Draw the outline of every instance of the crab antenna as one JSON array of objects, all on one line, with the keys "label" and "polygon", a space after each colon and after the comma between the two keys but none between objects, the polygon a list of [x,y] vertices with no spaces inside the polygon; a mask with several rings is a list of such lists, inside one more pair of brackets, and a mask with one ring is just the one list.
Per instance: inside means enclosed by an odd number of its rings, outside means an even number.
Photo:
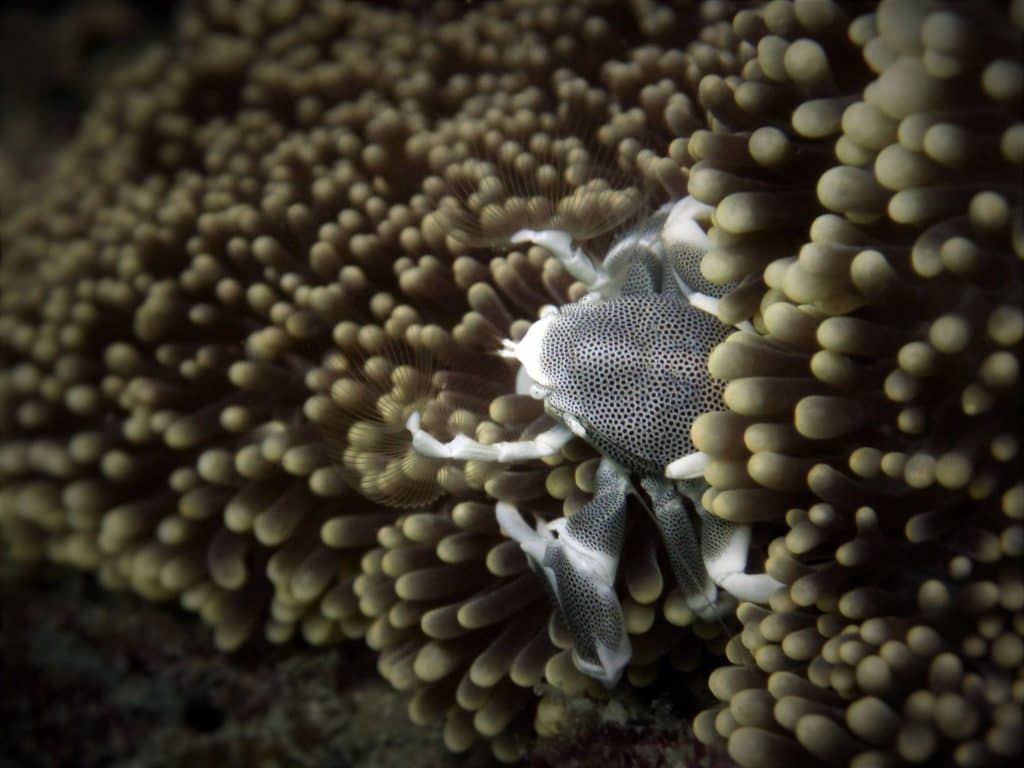
[{"label": "crab antenna", "polygon": [[516,359],[516,352],[517,344],[508,338],[502,340],[502,349],[496,351],[500,357],[511,359]]}]

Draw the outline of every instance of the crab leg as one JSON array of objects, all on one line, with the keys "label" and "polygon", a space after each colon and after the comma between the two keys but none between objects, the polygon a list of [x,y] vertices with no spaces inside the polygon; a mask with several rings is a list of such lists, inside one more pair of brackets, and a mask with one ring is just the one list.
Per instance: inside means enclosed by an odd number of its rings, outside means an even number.
[{"label": "crab leg", "polygon": [[572,236],[564,230],[544,230],[522,229],[512,234],[509,239],[513,243],[530,242],[545,248],[557,259],[574,278],[589,287],[594,286],[603,275],[581,248],[572,248]]},{"label": "crab leg", "polygon": [[496,517],[505,534],[519,542],[533,569],[545,577],[552,597],[573,638],[573,662],[580,671],[610,687],[616,684],[631,656],[631,648],[621,608],[614,585],[625,530],[626,496],[630,489],[628,478],[609,459],[602,459],[597,472],[594,498],[570,518],[559,518],[547,523],[538,522],[536,532],[526,524],[514,506],[501,502],[496,506]]},{"label": "crab leg", "polygon": [[746,525],[737,525],[706,512],[702,516],[702,528],[701,547],[707,571],[716,584],[740,600],[764,604],[768,603],[771,596],[783,584],[767,574],[748,574],[744,572],[746,566],[752,530]]},{"label": "crab leg", "polygon": [[697,533],[691,517],[673,483],[658,478],[648,477],[641,479],[641,485],[651,498],[660,535],[667,551],[671,568],[688,607],[701,618],[708,619],[716,618],[720,612],[717,589],[705,568]]},{"label": "crab leg", "polygon": [[667,218],[661,232],[661,241],[668,247],[682,243],[689,247],[702,251],[707,251],[710,246],[708,236],[695,220],[700,216],[713,214],[714,207],[701,202],[691,196],[687,196],[672,204]]},{"label": "crab leg", "polygon": [[503,442],[491,444],[482,444],[465,435],[459,434],[449,441],[442,443],[420,427],[420,412],[413,412],[406,421],[406,427],[412,435],[412,445],[417,452],[426,457],[465,460],[473,459],[498,462],[511,462],[548,457],[558,453],[574,436],[571,430],[560,424],[539,434],[531,440]]}]

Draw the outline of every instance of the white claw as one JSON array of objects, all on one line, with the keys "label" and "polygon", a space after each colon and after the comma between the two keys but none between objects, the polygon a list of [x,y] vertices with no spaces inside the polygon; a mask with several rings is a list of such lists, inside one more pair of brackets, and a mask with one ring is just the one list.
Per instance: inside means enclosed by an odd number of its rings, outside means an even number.
[{"label": "white claw", "polygon": [[517,373],[515,389],[517,394],[531,394],[531,388],[537,385],[530,377],[526,369],[520,366]]},{"label": "white claw", "polygon": [[702,476],[710,460],[708,455],[698,451],[675,460],[666,467],[665,474],[667,478],[678,480],[694,479]]},{"label": "white claw", "polygon": [[719,299],[711,297],[699,292],[691,292],[687,297],[688,302],[695,308],[705,312],[718,319],[718,313]]},{"label": "white claw", "polygon": [[524,520],[516,507],[506,502],[498,501],[495,506],[495,515],[501,531],[505,536],[520,542],[538,536],[538,533],[529,527]]},{"label": "white claw", "polygon": [[736,525],[731,527],[726,544],[712,557],[705,557],[705,566],[710,577],[718,586],[739,600],[763,604],[767,604],[773,593],[784,585],[766,573],[750,574],[745,572],[751,537],[750,527],[746,525]]},{"label": "white claw", "polygon": [[[542,564],[548,545],[553,539],[544,528],[542,522],[538,520],[536,530],[529,527],[524,520],[516,507],[505,502],[498,502],[495,507],[495,515],[502,533],[519,544],[524,553],[535,563],[538,568],[543,568]],[[548,573],[547,577],[554,583],[554,573]]]},{"label": "white claw", "polygon": [[672,208],[662,228],[661,235],[661,241],[667,245],[682,243],[706,251],[710,246],[707,235],[694,219],[713,212],[713,207],[703,203],[690,196],[677,202]]}]

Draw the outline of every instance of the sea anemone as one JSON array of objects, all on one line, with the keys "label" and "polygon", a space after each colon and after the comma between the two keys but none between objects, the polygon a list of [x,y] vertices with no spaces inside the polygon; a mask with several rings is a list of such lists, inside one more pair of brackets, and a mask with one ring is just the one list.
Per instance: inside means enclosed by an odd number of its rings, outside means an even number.
[{"label": "sea anemone", "polygon": [[702,623],[684,605],[641,506],[633,510],[618,587],[634,652],[624,685],[638,690],[666,674],[699,690],[709,667],[715,706],[695,718],[696,736],[748,767],[807,761],[864,766],[944,760],[982,766],[1019,755],[1024,659],[1019,386],[1024,333],[1021,8],[890,0],[862,11],[824,0],[777,0],[764,4],[434,2],[428,14],[332,0],[224,3],[190,2],[177,20],[174,43],[149,48],[101,89],[49,176],[27,184],[0,223],[0,537],[7,557],[48,560],[96,572],[101,584],[197,611],[223,650],[299,637],[315,645],[365,638],[417,722],[443,721],[446,744],[457,752],[484,738],[505,761],[525,756],[534,735],[563,731],[572,698],[615,698],[571,666],[569,640],[515,543],[503,537],[492,514],[495,501],[513,502],[545,519],[575,513],[591,496],[597,454],[580,440],[552,459],[513,466],[425,458],[412,449],[405,422],[414,410],[440,439],[464,432],[486,443],[532,435],[541,405],[515,391],[516,369],[494,353],[503,338],[519,339],[543,305],[575,301],[583,290],[543,248],[503,243],[516,227],[558,224],[598,252],[626,224],[684,193],[715,206],[702,271],[710,282],[739,284],[721,301],[721,320],[753,323],[714,350],[707,367],[725,383],[725,409],[698,417],[693,442],[711,457],[704,506],[718,517],[758,526],[752,559],[785,585],[768,607],[740,604],[734,621]]}]

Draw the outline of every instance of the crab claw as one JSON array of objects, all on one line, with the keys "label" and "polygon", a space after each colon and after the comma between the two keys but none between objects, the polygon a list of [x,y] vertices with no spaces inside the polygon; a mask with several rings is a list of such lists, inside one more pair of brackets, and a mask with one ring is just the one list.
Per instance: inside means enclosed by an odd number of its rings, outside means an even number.
[{"label": "crab claw", "polygon": [[705,251],[710,247],[708,236],[697,222],[698,218],[710,216],[714,212],[714,207],[701,202],[691,196],[687,196],[676,202],[672,207],[661,231],[661,239],[666,247],[684,245]]},{"label": "crab claw", "polygon": [[504,533],[518,542],[526,555],[532,569],[544,576],[550,597],[573,637],[573,662],[581,672],[600,681],[608,688],[615,686],[631,656],[631,648],[614,583],[617,561],[592,550],[576,540],[566,529],[566,519],[562,518],[546,523],[538,521],[536,530],[530,528],[514,506],[500,501],[496,506],[496,517]]}]

